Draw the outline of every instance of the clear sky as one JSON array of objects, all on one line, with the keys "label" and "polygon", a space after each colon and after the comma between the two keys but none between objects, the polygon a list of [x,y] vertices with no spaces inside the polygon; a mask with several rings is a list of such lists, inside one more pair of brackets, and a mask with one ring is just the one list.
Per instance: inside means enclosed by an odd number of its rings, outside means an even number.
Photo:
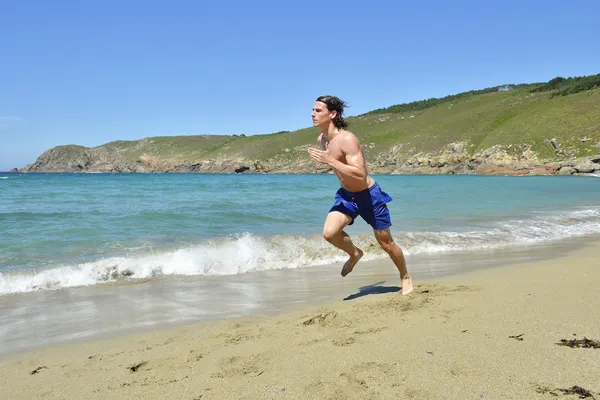
[{"label": "clear sky", "polygon": [[543,82],[558,76],[568,77],[600,73],[600,0],[595,0],[401,1],[176,1],[130,1],[0,0],[0,171],[32,163],[45,150],[60,144],[78,144],[93,147],[113,140],[135,140],[150,136],[206,134],[257,134],[309,127],[311,107],[319,94],[334,94],[351,103],[347,115],[359,114],[381,107],[509,83]]}]

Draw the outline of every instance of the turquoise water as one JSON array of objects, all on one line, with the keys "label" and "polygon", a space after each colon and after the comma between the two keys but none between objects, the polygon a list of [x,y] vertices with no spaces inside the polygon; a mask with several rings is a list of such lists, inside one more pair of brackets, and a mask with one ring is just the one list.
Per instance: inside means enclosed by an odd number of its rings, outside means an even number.
[{"label": "turquoise water", "polygon": [[[368,285],[385,285],[389,291],[400,291],[397,269],[373,241],[370,228],[360,219],[347,230],[366,253],[353,273],[342,279],[338,271],[346,256],[320,237],[322,225],[339,184],[333,175],[59,174],[0,174],[0,355],[65,342],[124,334],[140,330],[208,320],[280,312],[293,305],[351,298]],[[381,187],[395,199],[388,205],[391,210],[394,236],[406,253],[409,271],[418,284],[424,279],[512,262],[557,256],[588,240],[597,240],[600,229],[600,179],[587,177],[375,176]]]},{"label": "turquoise water", "polygon": [[[321,239],[321,227],[339,184],[333,175],[93,174],[0,174],[0,295],[100,284],[115,281],[126,282],[162,276],[193,275],[228,275],[266,270],[313,267],[343,260],[345,256]],[[402,176],[374,176],[385,191],[395,199],[388,205],[392,215],[392,233],[407,255],[425,254],[515,247],[600,233],[600,180],[594,177]],[[347,230],[367,249],[373,242],[368,225],[359,219]],[[383,253],[375,249],[368,251],[366,259],[384,257]]]}]

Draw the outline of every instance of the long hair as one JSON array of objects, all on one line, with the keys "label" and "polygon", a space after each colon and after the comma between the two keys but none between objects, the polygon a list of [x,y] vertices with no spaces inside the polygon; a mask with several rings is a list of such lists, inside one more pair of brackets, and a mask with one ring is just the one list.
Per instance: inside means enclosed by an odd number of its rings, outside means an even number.
[{"label": "long hair", "polygon": [[315,101],[326,104],[328,110],[337,112],[335,117],[333,120],[335,127],[339,129],[344,129],[348,128],[348,123],[343,117],[344,108],[349,106],[342,100],[335,96],[325,95],[327,96],[321,96]]}]

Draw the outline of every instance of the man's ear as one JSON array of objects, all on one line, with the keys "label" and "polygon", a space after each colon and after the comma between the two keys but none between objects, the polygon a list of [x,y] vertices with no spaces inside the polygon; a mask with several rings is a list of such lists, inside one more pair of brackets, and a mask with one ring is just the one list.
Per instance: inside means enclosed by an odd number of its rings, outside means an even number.
[{"label": "man's ear", "polygon": [[334,111],[330,113],[330,118],[331,120],[335,119],[335,118],[337,115],[337,111]]}]

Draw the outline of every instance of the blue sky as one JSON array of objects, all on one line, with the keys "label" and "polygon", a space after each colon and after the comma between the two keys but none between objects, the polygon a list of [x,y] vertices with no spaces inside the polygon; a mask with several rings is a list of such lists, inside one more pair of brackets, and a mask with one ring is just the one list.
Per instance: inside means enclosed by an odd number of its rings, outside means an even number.
[{"label": "blue sky", "polygon": [[599,0],[545,1],[376,1],[363,2],[231,1],[50,1],[0,0],[0,171],[32,163],[44,150],[60,144],[78,144],[93,147],[114,140],[135,140],[150,136],[206,134],[257,134],[310,127],[311,106],[318,95],[334,94],[351,103],[347,115],[356,115],[381,107],[503,84],[546,81],[557,76],[580,76],[600,73]]}]

